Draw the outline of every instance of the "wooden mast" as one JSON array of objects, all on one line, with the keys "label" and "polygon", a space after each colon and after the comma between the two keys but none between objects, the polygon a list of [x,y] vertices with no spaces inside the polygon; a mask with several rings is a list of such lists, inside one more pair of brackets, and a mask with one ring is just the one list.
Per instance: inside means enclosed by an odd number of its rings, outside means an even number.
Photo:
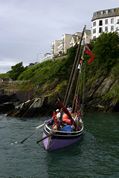
[{"label": "wooden mast", "polygon": [[80,42],[78,45],[78,46],[74,62],[72,70],[70,76],[68,84],[66,91],[66,93],[64,99],[64,105],[67,106],[69,99],[69,97],[71,93],[73,84],[78,70],[78,66],[81,56],[81,46],[84,34],[86,27],[87,26],[84,26],[81,37]]}]

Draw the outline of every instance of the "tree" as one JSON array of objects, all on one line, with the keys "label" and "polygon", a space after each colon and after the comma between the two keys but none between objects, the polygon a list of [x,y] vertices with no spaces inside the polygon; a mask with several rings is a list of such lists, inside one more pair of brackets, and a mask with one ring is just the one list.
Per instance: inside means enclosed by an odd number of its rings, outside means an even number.
[{"label": "tree", "polygon": [[8,71],[8,73],[11,79],[12,78],[14,80],[16,80],[21,73],[25,70],[25,67],[24,67],[22,62],[18,63],[16,65],[12,66],[11,65],[11,69],[12,70]]},{"label": "tree", "polygon": [[96,57],[96,61],[101,65],[102,64],[108,66],[112,65],[116,63],[116,59],[118,59],[119,57],[119,37],[117,33],[115,32],[111,33],[111,32],[109,33],[103,33],[98,37],[100,38],[97,38],[93,45],[94,45],[94,48],[93,49]]}]

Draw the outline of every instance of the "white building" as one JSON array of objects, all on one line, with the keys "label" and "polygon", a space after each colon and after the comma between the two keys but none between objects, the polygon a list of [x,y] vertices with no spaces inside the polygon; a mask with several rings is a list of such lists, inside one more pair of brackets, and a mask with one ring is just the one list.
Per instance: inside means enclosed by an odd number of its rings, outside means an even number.
[{"label": "white building", "polygon": [[116,31],[119,32],[119,8],[112,8],[114,9],[109,9],[97,11],[93,13],[92,22],[92,29],[91,31],[92,35],[92,39],[94,39],[98,37],[102,32],[112,32]]},{"label": "white building", "polygon": [[[80,39],[82,34],[81,32],[77,32],[74,34],[64,34],[61,40],[55,40],[52,44],[52,53],[54,57],[57,56],[59,56],[63,54],[67,54],[67,51],[69,48],[74,46],[80,42]],[[84,38],[83,38],[85,42],[86,43],[90,43],[91,37],[91,32],[90,30],[86,30],[84,34]]]},{"label": "white building", "polygon": [[86,29],[84,33],[84,35],[83,39],[85,43],[85,44],[89,44],[91,40],[91,30]]},{"label": "white building", "polygon": [[63,47],[64,49],[63,44],[63,40],[62,39],[60,40],[54,40],[52,43],[52,53],[54,57],[62,53],[63,53]]},{"label": "white building", "polygon": [[70,43],[70,47],[72,47],[76,45],[77,44],[79,44],[81,36],[81,33],[79,32],[77,32],[73,35],[72,36]]}]

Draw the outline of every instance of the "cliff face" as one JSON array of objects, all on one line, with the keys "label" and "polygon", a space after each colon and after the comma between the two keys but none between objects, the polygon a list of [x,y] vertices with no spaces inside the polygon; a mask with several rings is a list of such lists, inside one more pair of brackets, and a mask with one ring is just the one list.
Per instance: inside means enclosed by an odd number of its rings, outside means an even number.
[{"label": "cliff face", "polygon": [[99,38],[96,39],[92,44],[92,50],[95,55],[95,59],[91,65],[89,66],[85,66],[87,67],[86,72],[86,83],[85,100],[86,108],[89,109],[89,108],[93,110],[114,111],[119,111],[119,35],[116,33],[102,33]]},{"label": "cliff face", "polygon": [[85,91],[85,103],[86,109],[90,110],[107,111],[114,111],[119,112],[119,78],[115,78],[110,75],[112,74],[110,74],[106,76],[102,76],[96,79],[96,81],[94,81],[90,87],[89,85]]},{"label": "cliff face", "polygon": [[[110,112],[119,112],[119,78],[112,75],[112,72],[110,72],[105,75],[92,76],[92,79],[91,76],[87,78],[85,83],[84,92],[84,109],[86,112],[91,111],[91,112],[95,111]],[[57,98],[57,94],[59,94],[63,100],[65,93],[67,85],[68,80],[64,82],[56,80],[49,84],[49,85],[45,83],[46,86],[44,91],[44,85],[40,86],[40,92],[42,92],[42,94],[38,99],[38,95],[27,101],[18,105],[17,107],[17,104],[14,110],[12,107],[12,111],[8,113],[9,116],[22,117],[37,117],[41,115],[45,115],[49,114],[51,115],[53,110],[57,108],[56,104]],[[82,93],[79,98],[82,99]],[[73,92],[71,94],[73,97]],[[18,91],[15,93],[18,94]],[[81,80],[80,85],[82,82]],[[6,110],[9,111],[11,110]]]}]

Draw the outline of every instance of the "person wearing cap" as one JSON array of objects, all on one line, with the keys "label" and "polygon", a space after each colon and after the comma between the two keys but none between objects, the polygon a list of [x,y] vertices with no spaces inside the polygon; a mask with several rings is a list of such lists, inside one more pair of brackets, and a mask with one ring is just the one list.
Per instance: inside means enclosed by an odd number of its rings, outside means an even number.
[{"label": "person wearing cap", "polygon": [[53,129],[58,130],[60,127],[60,120],[61,114],[59,109],[56,109],[55,116],[54,114],[53,121],[54,119]]},{"label": "person wearing cap", "polygon": [[56,116],[59,121],[60,121],[61,113],[59,109],[56,109]]}]

